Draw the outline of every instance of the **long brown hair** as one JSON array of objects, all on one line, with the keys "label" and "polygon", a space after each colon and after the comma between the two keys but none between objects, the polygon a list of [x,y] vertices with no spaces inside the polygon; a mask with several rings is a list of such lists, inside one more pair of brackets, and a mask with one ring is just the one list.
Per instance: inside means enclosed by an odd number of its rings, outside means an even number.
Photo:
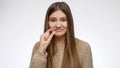
[{"label": "long brown hair", "polygon": [[[48,19],[49,21],[49,16],[54,12],[58,10],[58,9],[62,11],[66,14],[67,19],[67,23],[68,27],[67,25],[67,31],[65,35],[65,46],[63,59],[62,64],[62,68],[80,68],[80,64],[77,50],[75,41],[74,30],[73,18],[72,17],[71,11],[68,5],[64,2],[56,2],[52,4],[51,4],[48,9],[46,15],[45,19],[44,32],[46,32],[49,28]],[[54,37],[53,37],[47,49],[48,54],[47,61],[47,68],[53,68],[53,58],[56,52],[55,53],[55,49],[54,42],[55,42]]]}]

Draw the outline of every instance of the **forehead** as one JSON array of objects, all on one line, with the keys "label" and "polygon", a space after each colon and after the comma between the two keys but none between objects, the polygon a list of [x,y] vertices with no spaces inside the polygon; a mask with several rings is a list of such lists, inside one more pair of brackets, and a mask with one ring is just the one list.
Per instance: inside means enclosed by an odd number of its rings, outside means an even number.
[{"label": "forehead", "polygon": [[58,10],[54,12],[50,15],[50,19],[52,17],[56,17],[61,18],[62,17],[66,17],[66,14],[60,10]]}]

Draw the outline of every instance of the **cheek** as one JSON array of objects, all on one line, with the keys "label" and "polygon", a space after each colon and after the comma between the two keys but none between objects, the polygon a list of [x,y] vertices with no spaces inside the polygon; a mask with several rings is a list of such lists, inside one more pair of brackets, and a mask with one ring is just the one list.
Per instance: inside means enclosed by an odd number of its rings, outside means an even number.
[{"label": "cheek", "polygon": [[49,26],[50,28],[55,26],[55,23],[51,22],[49,22]]},{"label": "cheek", "polygon": [[67,22],[66,22],[63,24],[66,29],[67,27]]}]

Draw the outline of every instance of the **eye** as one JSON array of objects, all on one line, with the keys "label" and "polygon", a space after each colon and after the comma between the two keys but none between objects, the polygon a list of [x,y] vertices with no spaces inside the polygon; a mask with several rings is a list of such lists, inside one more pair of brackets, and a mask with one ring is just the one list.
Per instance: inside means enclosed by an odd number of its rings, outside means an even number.
[{"label": "eye", "polygon": [[66,18],[62,18],[61,21],[65,22],[66,20],[67,22]]},{"label": "eye", "polygon": [[53,19],[49,21],[54,22],[56,21]]},{"label": "eye", "polygon": [[57,20],[54,18],[50,18],[49,21],[51,22],[55,22]]},{"label": "eye", "polygon": [[66,19],[61,20],[64,21],[66,21]]}]

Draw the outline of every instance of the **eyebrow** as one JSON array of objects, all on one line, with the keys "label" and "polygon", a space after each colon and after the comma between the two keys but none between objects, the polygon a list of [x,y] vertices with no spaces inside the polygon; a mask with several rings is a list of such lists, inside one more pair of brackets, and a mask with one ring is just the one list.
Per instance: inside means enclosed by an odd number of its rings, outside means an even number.
[{"label": "eyebrow", "polygon": [[66,17],[60,17],[63,18],[68,18]]},{"label": "eyebrow", "polygon": [[[53,18],[57,18],[55,17],[49,17],[49,19]],[[59,17],[62,18],[68,18],[66,17]]]}]

